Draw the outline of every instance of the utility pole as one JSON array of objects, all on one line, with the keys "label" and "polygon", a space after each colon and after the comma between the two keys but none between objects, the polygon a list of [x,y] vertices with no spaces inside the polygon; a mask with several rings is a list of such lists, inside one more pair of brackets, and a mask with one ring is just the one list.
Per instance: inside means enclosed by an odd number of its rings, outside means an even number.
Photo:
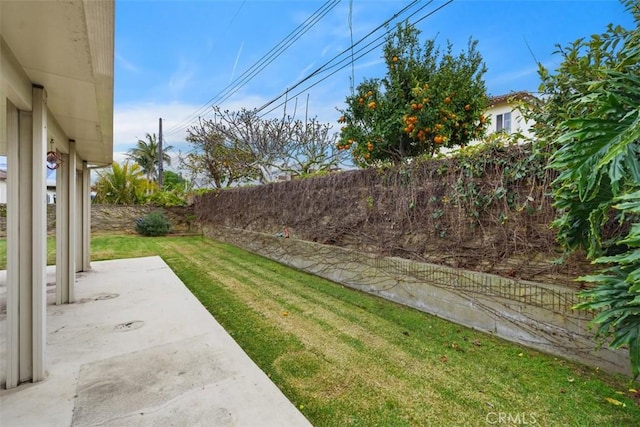
[{"label": "utility pole", "polygon": [[162,189],[163,183],[163,141],[162,122],[162,118],[159,118],[159,126],[158,149],[158,184],[160,189]]}]

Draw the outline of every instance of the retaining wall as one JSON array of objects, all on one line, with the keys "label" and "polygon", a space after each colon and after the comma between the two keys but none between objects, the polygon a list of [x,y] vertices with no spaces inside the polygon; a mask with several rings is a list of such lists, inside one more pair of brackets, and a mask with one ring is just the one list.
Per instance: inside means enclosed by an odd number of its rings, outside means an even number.
[{"label": "retaining wall", "polygon": [[[91,228],[92,232],[99,232],[104,231],[111,232],[134,233],[136,219],[142,217],[151,212],[160,211],[164,213],[171,225],[174,232],[189,232],[198,231],[199,227],[195,220],[195,216],[193,206],[179,207],[162,207],[131,205],[94,205],[91,206]],[[47,227],[49,235],[55,233],[56,221],[56,204],[49,204],[47,207]],[[6,237],[6,204],[0,204],[0,237]]]},{"label": "retaining wall", "polygon": [[344,248],[238,229],[206,226],[202,227],[205,235],[243,248],[282,263],[357,289],[430,313],[459,324],[493,334],[508,340],[555,355],[597,367],[608,372],[629,375],[631,371],[627,351],[605,349],[594,350],[593,333],[588,330],[588,324],[592,317],[590,313],[570,309],[578,302],[574,291],[565,287],[512,279],[499,276],[392,257],[379,257]]},{"label": "retaining wall", "polygon": [[151,212],[159,211],[163,213],[171,225],[172,230],[176,232],[192,232],[198,229],[195,219],[194,211],[192,206],[180,207],[129,206],[125,205],[92,205],[91,210],[91,227],[93,232],[107,231],[111,232],[115,231],[124,232],[135,232],[135,225],[136,219],[142,217]]}]

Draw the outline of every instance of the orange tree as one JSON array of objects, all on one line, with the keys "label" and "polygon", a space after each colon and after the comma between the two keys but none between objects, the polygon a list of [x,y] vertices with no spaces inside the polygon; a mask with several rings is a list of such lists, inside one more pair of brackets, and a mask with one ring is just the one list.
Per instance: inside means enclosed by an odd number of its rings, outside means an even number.
[{"label": "orange tree", "polygon": [[346,100],[347,107],[343,110],[339,121],[342,125],[337,149],[350,150],[355,164],[362,167],[381,161],[401,162],[405,159],[423,154],[433,155],[441,147],[451,147],[457,145],[466,145],[469,141],[483,137],[485,120],[483,113],[487,104],[486,90],[483,78],[486,68],[480,54],[476,49],[477,41],[470,40],[466,51],[454,56],[450,42],[442,54],[431,39],[421,46],[418,39],[420,31],[410,24],[398,24],[396,31],[388,35],[383,51],[383,58],[387,67],[387,75],[381,79],[374,78],[364,80]]}]

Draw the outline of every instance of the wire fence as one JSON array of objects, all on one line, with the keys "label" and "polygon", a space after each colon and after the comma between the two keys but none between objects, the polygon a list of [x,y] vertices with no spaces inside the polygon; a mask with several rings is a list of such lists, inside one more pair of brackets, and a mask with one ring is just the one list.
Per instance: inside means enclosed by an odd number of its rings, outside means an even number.
[{"label": "wire fence", "polygon": [[578,301],[575,290],[557,285],[550,285],[393,257],[376,256],[352,249],[237,229],[205,226],[203,232],[209,237],[232,244],[282,263],[334,281],[444,318],[468,327],[495,334],[504,338],[536,349],[600,368],[608,372],[628,374],[630,369],[626,351],[614,351],[604,347],[596,351],[592,333],[587,330],[594,313],[572,309]]}]

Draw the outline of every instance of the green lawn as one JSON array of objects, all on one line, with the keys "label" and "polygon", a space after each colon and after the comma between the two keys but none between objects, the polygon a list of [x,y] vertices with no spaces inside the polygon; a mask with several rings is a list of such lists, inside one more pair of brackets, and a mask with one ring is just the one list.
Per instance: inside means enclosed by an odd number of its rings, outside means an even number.
[{"label": "green lawn", "polygon": [[[55,264],[56,250],[56,242],[54,237],[50,236],[47,240],[47,264],[51,265]],[[0,238],[0,270],[6,269],[6,250],[7,246],[5,238]]]},{"label": "green lawn", "polygon": [[176,237],[150,238],[102,235],[92,238],[93,260],[160,255],[211,313],[315,426],[446,426],[529,425],[552,426],[640,426],[640,407],[629,380],[538,352],[342,286],[287,267],[231,246],[200,237]]}]

